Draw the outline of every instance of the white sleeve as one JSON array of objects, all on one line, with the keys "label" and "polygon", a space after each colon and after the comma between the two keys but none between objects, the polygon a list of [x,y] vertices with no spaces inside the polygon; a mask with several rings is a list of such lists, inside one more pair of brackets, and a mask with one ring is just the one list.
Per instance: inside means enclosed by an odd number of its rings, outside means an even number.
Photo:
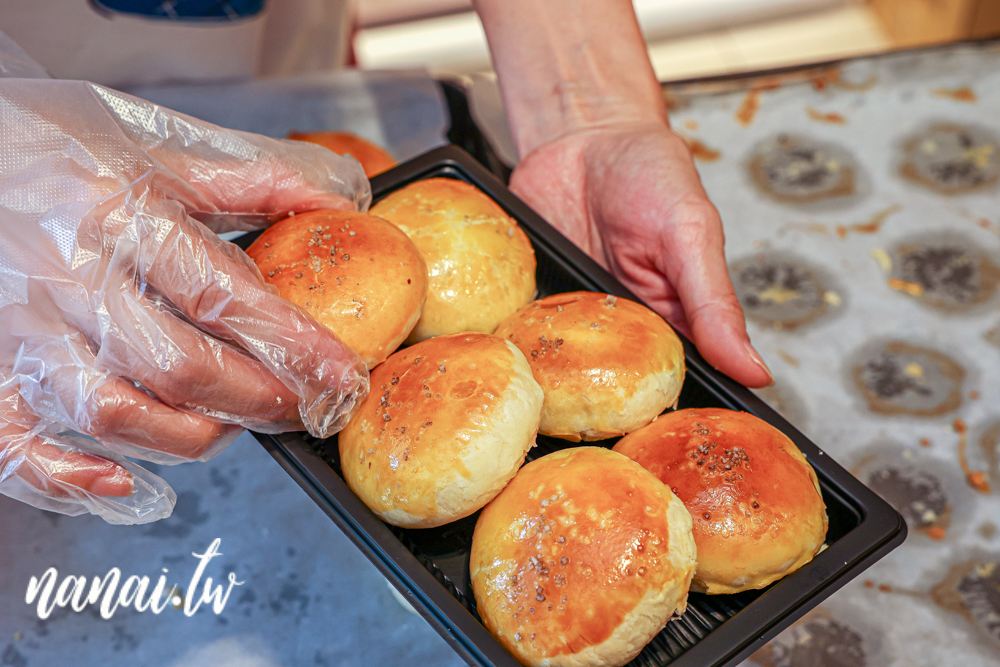
[{"label": "white sleeve", "polygon": [[342,66],[346,59],[352,0],[267,0],[261,12],[231,20],[175,20],[96,10],[94,3],[83,0],[1,0],[0,29],[21,47],[11,62],[12,71],[23,72],[22,62],[34,60],[37,64],[31,71],[47,73],[58,79],[80,79],[114,87],[152,83],[245,80],[257,76],[274,76],[328,70]]}]

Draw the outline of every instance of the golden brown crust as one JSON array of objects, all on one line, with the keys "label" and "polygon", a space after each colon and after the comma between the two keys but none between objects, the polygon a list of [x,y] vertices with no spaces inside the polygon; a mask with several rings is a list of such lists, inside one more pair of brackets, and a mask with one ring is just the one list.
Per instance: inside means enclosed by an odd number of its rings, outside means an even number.
[{"label": "golden brown crust", "polygon": [[375,512],[392,524],[411,527],[433,527],[470,515],[491,500],[515,474],[535,440],[543,395],[521,353],[512,345],[490,334],[466,333],[434,338],[396,353],[371,372],[371,392],[338,438],[344,477],[353,491]]},{"label": "golden brown crust", "polygon": [[815,472],[792,441],[780,431],[748,413],[712,408],[696,408],[667,413],[648,426],[621,439],[614,449],[639,463],[673,489],[691,513],[698,550],[698,566],[693,589],[712,593],[731,593],[763,587],[806,564],[819,551],[825,539],[828,521]]},{"label": "golden brown crust", "polygon": [[533,298],[535,291],[535,255],[528,238],[512,219],[491,199],[473,186],[461,181],[445,178],[434,178],[416,182],[391,194],[372,207],[371,212],[396,224],[414,241],[427,263],[430,282],[424,313],[410,338],[411,342],[453,332],[468,331],[492,333],[500,322]]},{"label": "golden brown crust", "polygon": [[540,433],[576,441],[604,439],[628,433],[647,424],[667,408],[676,404],[685,373],[683,346],[672,328],[659,316],[644,306],[625,299],[594,292],[573,292],[546,297],[522,308],[498,326],[495,334],[513,342],[525,354],[545,395]]},{"label": "golden brown crust", "polygon": [[382,361],[403,342],[420,317],[427,291],[427,268],[417,248],[397,227],[379,218],[355,212],[324,210],[295,215],[277,223],[267,230],[248,248],[247,253],[256,263],[266,282],[277,287],[280,295],[304,308],[358,353],[369,369]]},{"label": "golden brown crust", "polygon": [[471,553],[470,574],[479,613],[490,632],[524,665],[621,665],[631,659],[664,626],[674,612],[683,611],[696,560],[690,518],[680,501],[656,478],[621,455],[600,447],[575,447],[551,454],[525,465],[503,491],[484,510],[476,525]]},{"label": "golden brown crust", "polygon": [[310,142],[324,147],[340,155],[348,154],[358,160],[369,178],[396,166],[397,162],[385,149],[356,135],[345,132],[323,131],[305,133],[291,132],[287,135],[287,139]]}]

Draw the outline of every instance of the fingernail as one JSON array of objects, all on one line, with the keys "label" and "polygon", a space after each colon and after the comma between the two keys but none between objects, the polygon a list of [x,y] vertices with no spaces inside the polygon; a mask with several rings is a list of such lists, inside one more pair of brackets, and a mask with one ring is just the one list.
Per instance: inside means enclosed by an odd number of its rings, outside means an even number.
[{"label": "fingernail", "polygon": [[748,342],[746,345],[747,352],[751,359],[767,374],[770,379],[770,381],[767,386],[775,385],[775,380],[773,374],[763,359],[753,346]]}]

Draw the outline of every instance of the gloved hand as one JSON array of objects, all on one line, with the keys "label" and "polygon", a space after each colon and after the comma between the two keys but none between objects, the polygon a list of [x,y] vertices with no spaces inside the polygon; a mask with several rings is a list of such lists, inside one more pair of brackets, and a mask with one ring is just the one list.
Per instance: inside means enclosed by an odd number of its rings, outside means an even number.
[{"label": "gloved hand", "polygon": [[95,513],[114,523],[142,523],[168,516],[175,498],[163,480],[122,459],[123,454],[164,464],[207,459],[219,453],[243,427],[268,432],[305,428],[313,435],[326,438],[339,429],[354,404],[367,393],[368,375],[355,353],[307,314],[269,289],[248,257],[189,216],[190,212],[271,213],[330,208],[367,209],[371,191],[359,164],[316,146],[226,130],[93,84],[46,79],[0,78],[0,492],[43,508],[70,514]]}]

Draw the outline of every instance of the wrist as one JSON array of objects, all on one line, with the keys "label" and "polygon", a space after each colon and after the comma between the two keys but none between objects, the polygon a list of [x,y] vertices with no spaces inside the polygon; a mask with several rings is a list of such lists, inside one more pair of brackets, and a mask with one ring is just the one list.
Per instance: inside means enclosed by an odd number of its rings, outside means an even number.
[{"label": "wrist", "polygon": [[478,0],[474,0],[488,38],[512,132],[521,156],[568,133],[622,123],[667,123],[665,107],[630,0]]},{"label": "wrist", "polygon": [[587,90],[573,83],[559,85],[550,91],[546,99],[539,99],[529,106],[525,105],[520,108],[515,103],[508,111],[512,131],[521,155],[525,155],[541,145],[575,134],[615,127],[669,128],[667,115],[658,90],[656,99],[641,100],[625,91],[601,91]]}]

